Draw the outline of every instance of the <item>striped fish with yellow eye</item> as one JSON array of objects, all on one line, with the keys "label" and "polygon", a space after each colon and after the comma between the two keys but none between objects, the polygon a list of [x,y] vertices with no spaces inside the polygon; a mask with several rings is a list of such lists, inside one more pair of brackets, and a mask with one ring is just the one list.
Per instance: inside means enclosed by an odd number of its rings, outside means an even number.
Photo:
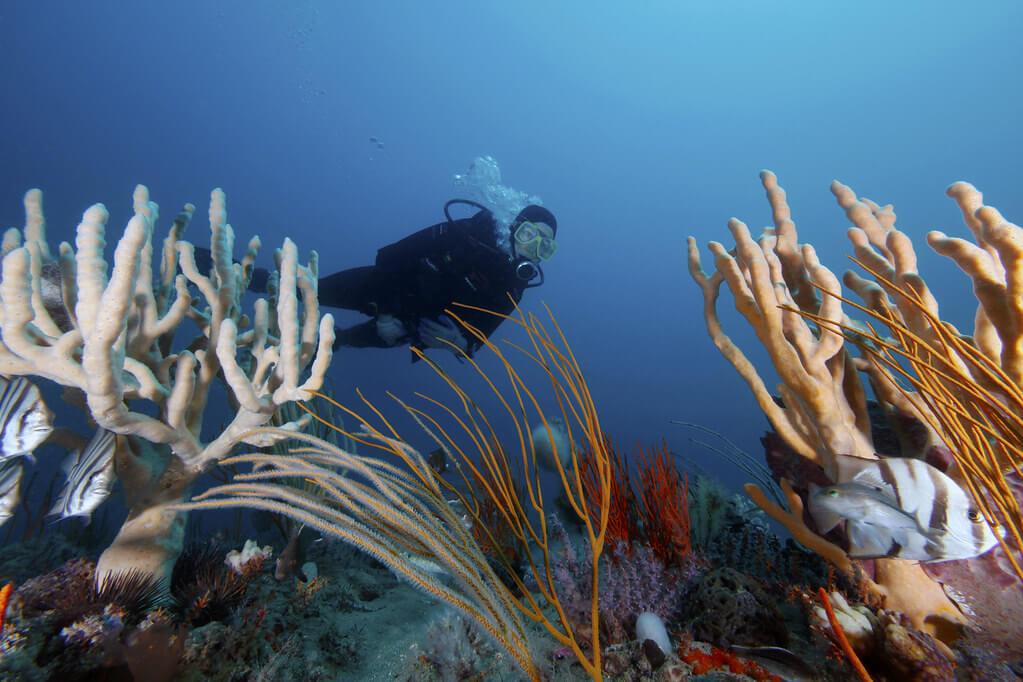
[{"label": "striped fish with yellow eye", "polygon": [[984,554],[998,543],[998,538],[965,491],[948,476],[922,460],[903,458],[867,459],[840,455],[838,465],[840,483],[821,488],[812,485],[808,501],[808,511],[822,533],[828,532],[844,520],[850,545],[849,556],[855,558],[873,558],[888,557],[933,562],[972,558]]}]

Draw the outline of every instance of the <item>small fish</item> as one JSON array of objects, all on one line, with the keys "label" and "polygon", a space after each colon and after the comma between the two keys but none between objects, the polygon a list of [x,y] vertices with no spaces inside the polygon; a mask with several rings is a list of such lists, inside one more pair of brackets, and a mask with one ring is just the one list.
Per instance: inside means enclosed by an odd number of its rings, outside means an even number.
[{"label": "small fish", "polygon": [[7,458],[0,461],[0,525],[4,524],[14,515],[20,502],[20,485],[23,469],[21,461],[17,458]]},{"label": "small fish", "polygon": [[304,549],[301,542],[301,534],[305,527],[305,523],[293,523],[288,533],[288,541],[275,562],[274,578],[279,581],[291,576],[297,569],[304,556]]},{"label": "small fish", "polygon": [[919,524],[915,517],[898,507],[891,495],[877,488],[855,483],[843,483],[819,489],[812,484],[809,502],[810,513],[821,532],[828,532],[842,521],[847,521],[846,529],[850,544],[849,556],[856,558],[874,558],[888,556],[915,558],[929,542],[927,530]]},{"label": "small fish", "polygon": [[63,296],[62,282],[63,278],[60,266],[56,261],[48,261],[43,263],[41,269],[40,288],[43,304],[45,309],[61,332],[66,333],[74,327],[68,308]]},{"label": "small fish", "polygon": [[399,552],[400,555],[404,557],[406,561],[414,566],[418,569],[436,578],[443,577],[448,575],[448,570],[437,561],[430,557],[410,552]]},{"label": "small fish", "polygon": [[464,529],[471,532],[474,525],[473,517],[458,498],[447,500],[448,506],[456,516]]},{"label": "small fish", "polygon": [[51,257],[46,256],[42,259],[38,284],[44,309],[61,332],[65,333],[73,329],[74,325],[71,312],[74,308],[76,302],[64,300],[63,274],[60,263]]},{"label": "small fish", "polygon": [[437,448],[428,454],[427,459],[428,464],[435,474],[441,475],[447,470],[447,458],[443,448]]},{"label": "small fish", "polygon": [[59,515],[61,519],[76,516],[85,516],[88,524],[92,512],[109,496],[115,479],[114,468],[114,455],[116,448],[116,434],[101,427],[84,449],[71,453],[62,464],[67,476],[67,481],[57,501],[49,512],[50,515]]},{"label": "small fish", "polygon": [[38,388],[24,377],[17,377],[11,380],[0,376],[0,455],[0,459],[28,456],[49,436],[53,429],[51,422],[53,415],[43,401]]},{"label": "small fish", "polygon": [[998,543],[997,537],[968,496],[951,478],[921,460],[905,458],[868,459],[843,456],[839,459],[839,483],[823,488],[811,487],[808,508],[820,531],[828,532],[844,519],[850,544],[849,556],[856,558],[894,557],[930,562],[971,558],[985,553]]}]

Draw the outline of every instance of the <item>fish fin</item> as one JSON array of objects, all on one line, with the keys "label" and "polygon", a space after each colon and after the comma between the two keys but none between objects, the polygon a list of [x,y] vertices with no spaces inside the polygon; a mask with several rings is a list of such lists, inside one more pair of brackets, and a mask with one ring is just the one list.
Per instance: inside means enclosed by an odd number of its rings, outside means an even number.
[{"label": "fish fin", "polygon": [[58,518],[54,520],[59,521],[80,517],[84,517],[86,520],[84,525],[88,525],[92,513],[81,512],[75,513],[69,513],[65,512]]},{"label": "fish fin", "polygon": [[[962,556],[951,547],[945,546],[929,536],[923,547],[929,558],[920,561],[920,563],[934,563],[957,559],[970,558],[970,552],[968,549],[962,552]],[[969,548],[969,545],[964,546]]]},{"label": "fish fin", "polygon": [[[864,458],[843,455],[839,461],[839,478],[843,481],[853,482],[871,488],[889,498],[892,505],[902,508],[896,491],[892,484],[885,480],[878,465],[879,460],[872,460]],[[844,478],[851,474],[851,478]]]},{"label": "fish fin", "polygon": [[65,475],[69,475],[82,454],[82,449],[76,449],[68,453],[62,461],[60,466]]},{"label": "fish fin", "polygon": [[63,513],[63,500],[59,498],[53,505],[47,513],[47,517],[59,517],[55,519],[54,518],[54,522],[62,520],[64,518]]},{"label": "fish fin", "polygon": [[872,558],[888,556],[891,546],[891,539],[886,539],[881,529],[871,524],[850,521],[846,527],[850,545],[849,558]]},{"label": "fish fin", "polygon": [[857,479],[863,472],[877,467],[879,460],[851,455],[840,454],[835,456],[837,472],[837,478],[836,482],[847,482],[854,481],[861,482]]},{"label": "fish fin", "polygon": [[884,480],[876,469],[864,469],[851,480],[854,482],[872,488],[890,498],[893,506],[900,506],[894,489],[891,484]]},{"label": "fish fin", "polygon": [[66,481],[60,492],[57,496],[56,500],[48,512],[46,516],[56,516],[55,522],[68,517],[66,508],[68,497],[71,493],[70,485],[70,481]]},{"label": "fish fin", "polygon": [[848,481],[872,489],[889,500],[892,505],[899,508],[903,508],[903,502],[894,484],[884,479],[879,468],[871,467],[862,469]]}]

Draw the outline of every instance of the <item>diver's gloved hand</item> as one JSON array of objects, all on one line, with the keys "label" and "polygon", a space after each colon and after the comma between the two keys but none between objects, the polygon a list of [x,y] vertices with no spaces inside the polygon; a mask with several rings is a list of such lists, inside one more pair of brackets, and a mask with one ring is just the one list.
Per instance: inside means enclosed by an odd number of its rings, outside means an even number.
[{"label": "diver's gloved hand", "polygon": [[419,324],[418,333],[421,342],[425,347],[447,349],[458,354],[447,342],[452,344],[465,353],[468,349],[468,341],[458,328],[452,319],[445,315],[440,315],[436,321],[426,318],[422,319]]},{"label": "diver's gloved hand", "polygon": [[377,336],[389,346],[393,346],[406,337],[408,333],[402,322],[392,315],[386,314],[379,314],[375,320]]}]

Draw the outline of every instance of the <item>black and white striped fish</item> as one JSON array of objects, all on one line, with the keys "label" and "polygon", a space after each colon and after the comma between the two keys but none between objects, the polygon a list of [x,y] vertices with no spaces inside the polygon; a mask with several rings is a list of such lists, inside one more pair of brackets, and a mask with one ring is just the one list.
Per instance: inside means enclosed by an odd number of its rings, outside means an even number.
[{"label": "black and white striped fish", "polygon": [[20,490],[20,485],[23,469],[22,461],[18,458],[11,457],[0,460],[0,525],[2,525],[12,517],[16,511],[21,499]]},{"label": "black and white striped fish", "polygon": [[40,288],[43,305],[50,317],[61,332],[70,331],[73,327],[73,322],[63,295],[61,266],[54,260],[44,261],[41,267]]},{"label": "black and white striped fish", "polygon": [[43,401],[39,390],[34,384],[23,377],[8,378],[0,376],[0,460],[25,456],[31,457],[32,453],[49,435],[53,429],[51,422],[53,415]]},{"label": "black and white striped fish", "polygon": [[67,476],[67,480],[58,499],[50,511],[49,515],[59,515],[61,519],[76,516],[85,516],[89,520],[93,511],[109,496],[115,479],[114,466],[114,455],[116,448],[116,434],[101,427],[84,449],[70,453],[62,465]]},{"label": "black and white striped fish", "polygon": [[948,476],[922,460],[906,458],[887,458],[875,460],[846,456],[839,456],[839,483],[823,488],[812,486],[807,508],[821,532],[825,534],[844,519],[850,545],[849,556],[855,558],[893,557],[931,562],[971,558],[985,553],[998,543],[997,537],[967,493]]}]

